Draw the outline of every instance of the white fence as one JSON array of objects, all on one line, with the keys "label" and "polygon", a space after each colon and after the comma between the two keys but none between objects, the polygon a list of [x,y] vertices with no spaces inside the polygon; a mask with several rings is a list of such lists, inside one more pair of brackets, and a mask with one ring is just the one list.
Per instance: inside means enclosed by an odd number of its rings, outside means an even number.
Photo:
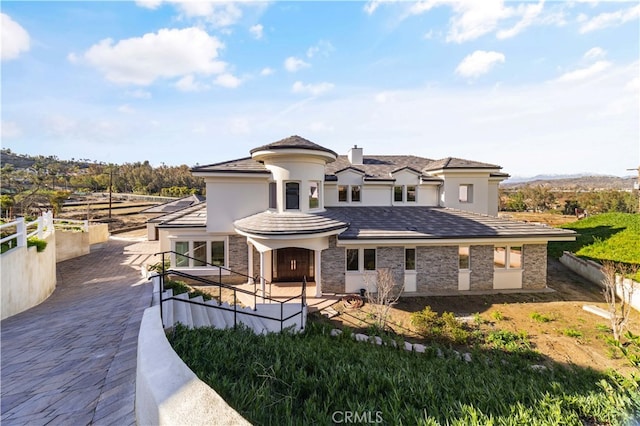
[{"label": "white fence", "polygon": [[0,225],[0,230],[14,231],[5,237],[0,238],[0,244],[7,244],[7,251],[17,247],[23,247],[27,245],[27,239],[34,236],[42,240],[48,232],[53,232],[54,228],[54,221],[52,212],[49,211],[44,213],[34,221],[30,222],[26,222],[23,217],[17,218],[15,221]]}]

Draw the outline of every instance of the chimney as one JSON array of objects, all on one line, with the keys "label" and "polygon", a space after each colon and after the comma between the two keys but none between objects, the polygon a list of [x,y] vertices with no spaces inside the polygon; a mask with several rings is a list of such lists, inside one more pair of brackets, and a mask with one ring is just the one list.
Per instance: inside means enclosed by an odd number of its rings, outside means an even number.
[{"label": "chimney", "polygon": [[353,165],[362,165],[363,163],[363,148],[358,148],[357,145],[353,145],[355,146],[349,150],[348,155],[349,162]]}]

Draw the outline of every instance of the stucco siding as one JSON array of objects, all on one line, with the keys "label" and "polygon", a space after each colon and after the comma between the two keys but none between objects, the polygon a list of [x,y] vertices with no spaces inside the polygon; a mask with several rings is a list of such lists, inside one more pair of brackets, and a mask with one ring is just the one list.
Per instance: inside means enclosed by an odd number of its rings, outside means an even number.
[{"label": "stucco siding", "polygon": [[547,284],[546,280],[547,272],[547,248],[545,244],[531,244],[523,246],[523,268],[522,289],[539,289],[546,288]]},{"label": "stucco siding", "polygon": [[344,293],[345,289],[345,278],[346,252],[344,247],[336,247],[337,240],[336,236],[329,236],[329,248],[322,251],[321,254],[321,276],[323,293]]},{"label": "stucco siding", "polygon": [[470,290],[489,290],[493,288],[494,272],[494,268],[493,255],[494,247],[489,245],[476,245],[474,246],[470,246],[470,268],[471,272],[470,277]]},{"label": "stucco siding", "polygon": [[417,288],[417,292],[423,292],[449,290],[458,290],[458,246],[441,246],[439,247],[417,247],[416,254]]}]

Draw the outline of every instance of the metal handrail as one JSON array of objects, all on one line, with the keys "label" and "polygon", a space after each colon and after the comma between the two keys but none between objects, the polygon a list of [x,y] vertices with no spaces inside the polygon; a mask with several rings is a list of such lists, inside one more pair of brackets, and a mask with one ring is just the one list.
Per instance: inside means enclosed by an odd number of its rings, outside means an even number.
[{"label": "metal handrail", "polygon": [[[221,272],[219,274],[219,282],[192,275],[182,271],[172,269],[166,270],[165,265],[165,254],[177,254],[191,259],[200,260],[195,258],[172,251],[156,253],[162,255],[162,271],[159,282],[159,298],[161,322],[164,320],[162,304],[167,300],[175,300],[204,306],[234,312],[234,329],[237,325],[237,294],[238,292],[254,296],[254,312],[256,309],[256,299],[257,295],[256,284],[259,276],[253,277],[222,267],[205,262],[205,263],[254,280],[254,292],[238,288],[234,286],[222,283]],[[218,302],[217,306],[202,303],[186,299],[182,299],[172,296],[167,298],[163,298],[164,288],[164,279],[169,274],[181,276],[187,278],[209,285],[218,286],[220,290]],[[303,279],[302,292],[301,296],[294,296],[283,301],[275,299],[270,296],[262,295],[263,300],[268,299],[270,304],[273,301],[280,303],[280,318],[271,317],[255,313],[243,312],[245,315],[280,321],[282,332],[284,322],[298,315],[301,315],[301,329],[304,329],[304,308],[306,305],[306,275]],[[284,304],[297,297],[301,297],[301,308],[299,312],[295,312],[284,319]],[[221,295],[223,287],[233,291],[234,301],[233,310],[222,307],[222,299]]]}]

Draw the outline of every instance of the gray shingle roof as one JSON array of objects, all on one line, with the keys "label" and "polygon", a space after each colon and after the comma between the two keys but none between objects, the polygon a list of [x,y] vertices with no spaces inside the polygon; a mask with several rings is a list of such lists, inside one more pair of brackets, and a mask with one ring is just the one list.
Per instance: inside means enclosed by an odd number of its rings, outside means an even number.
[{"label": "gray shingle roof", "polygon": [[283,235],[314,234],[343,229],[349,225],[342,221],[325,212],[313,214],[308,214],[295,212],[277,213],[268,211],[263,212],[235,221],[234,224],[235,228],[241,231],[253,234],[262,235]]},{"label": "gray shingle roof", "polygon": [[270,173],[263,164],[248,157],[239,159],[206,165],[191,168],[192,172],[219,172],[242,173]]},{"label": "gray shingle roof", "polygon": [[328,207],[327,211],[332,217],[350,224],[349,228],[339,236],[339,240],[358,239],[396,239],[400,238],[415,239],[463,239],[486,238],[519,238],[542,237],[547,238],[575,236],[575,232],[567,230],[507,220],[491,216],[476,214],[452,209],[436,207]]},{"label": "gray shingle roof", "polygon": [[469,168],[480,169],[501,169],[500,166],[491,164],[474,161],[451,157],[448,157],[440,160],[434,161],[428,165],[424,170],[428,171],[444,169],[465,169]]},{"label": "gray shingle roof", "polygon": [[339,155],[335,162],[326,165],[326,175],[334,175],[338,172],[350,168],[354,168],[364,173],[366,178],[391,179],[390,173],[400,170],[404,168],[409,168],[418,171],[422,170],[433,161],[427,158],[414,156],[394,155],[385,155],[363,156],[363,164],[352,165],[346,155]]},{"label": "gray shingle roof", "polygon": [[255,148],[250,151],[251,154],[258,151],[267,150],[290,149],[303,149],[321,151],[330,153],[337,156],[337,153],[327,148],[321,146],[297,135],[294,135],[287,138],[262,146]]},{"label": "gray shingle roof", "polygon": [[150,220],[151,223],[158,223],[157,227],[160,228],[191,227],[206,227],[207,216],[206,203],[200,203],[166,215]]}]

